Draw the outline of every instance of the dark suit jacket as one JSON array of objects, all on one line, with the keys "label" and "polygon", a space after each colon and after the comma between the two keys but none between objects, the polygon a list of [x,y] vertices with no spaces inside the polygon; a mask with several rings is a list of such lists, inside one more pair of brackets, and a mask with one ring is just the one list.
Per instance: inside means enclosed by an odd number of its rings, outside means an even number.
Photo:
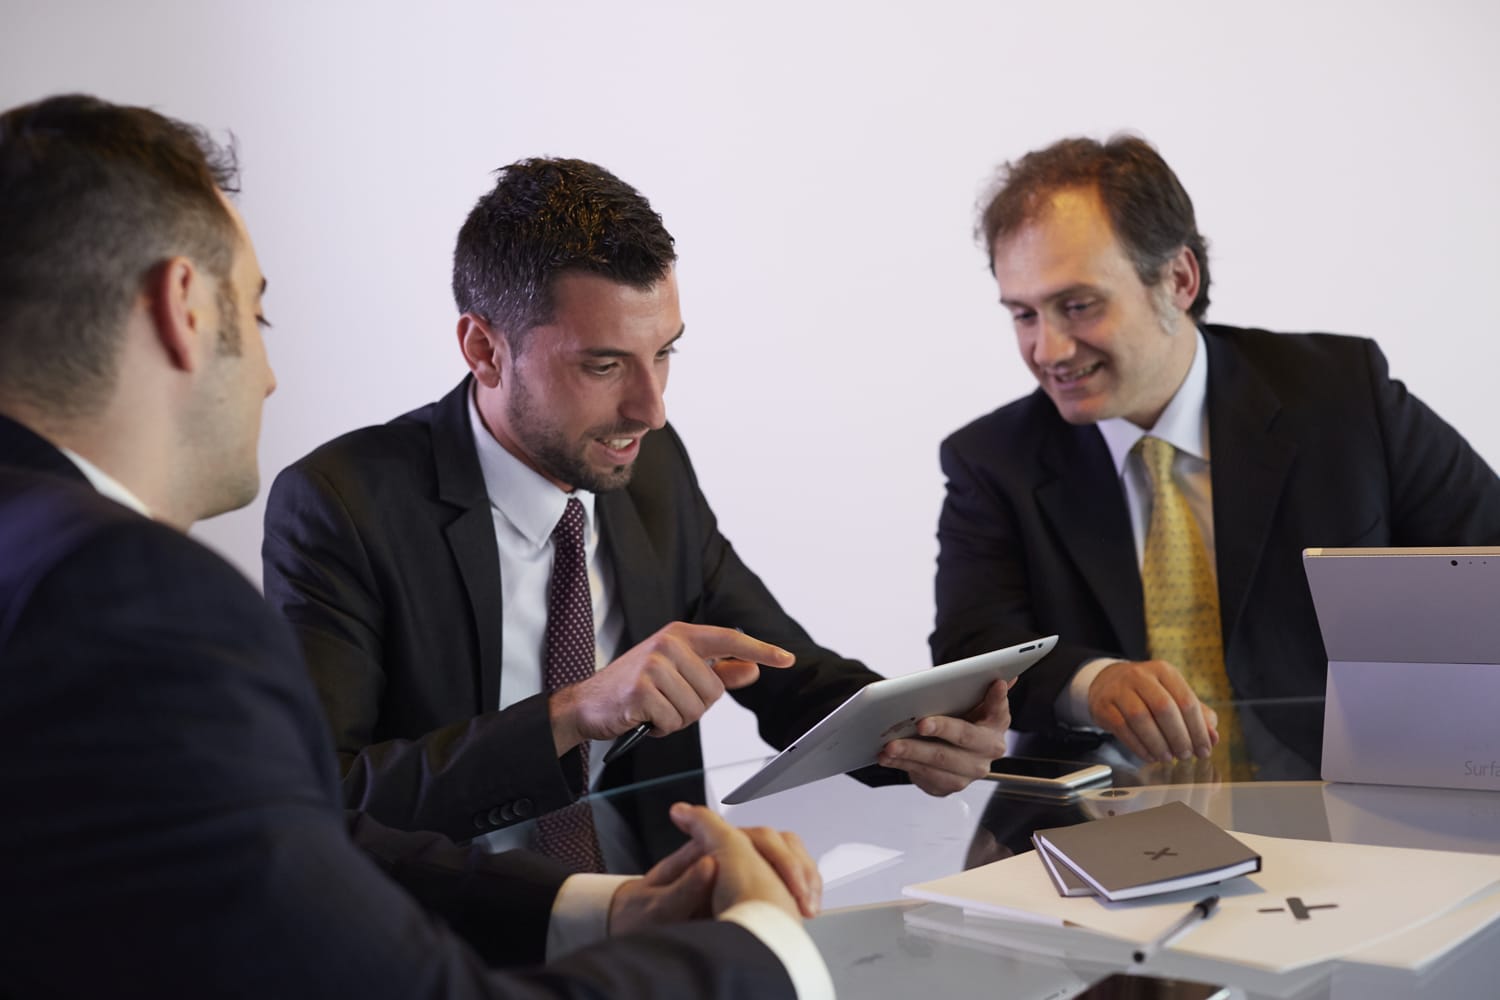
[{"label": "dark suit jacket", "polygon": [[0,992],[8,996],[273,997],[524,997],[592,995],[791,995],[785,971],[766,948],[738,926],[704,923],[608,942],[570,956],[565,969],[499,974],[486,963],[536,963],[543,955],[549,912],[566,871],[526,854],[474,856],[433,835],[398,833],[342,811],[326,727],[291,634],[243,577],[201,545],[97,495],[62,453],[18,424],[0,417],[0,730],[7,742],[0,778]]},{"label": "dark suit jacket", "polygon": [[[561,807],[580,792],[565,780],[553,747],[544,696],[535,696],[498,712],[503,612],[492,512],[469,428],[467,379],[441,400],[380,426],[358,430],[324,445],[277,476],[265,514],[264,587],[268,601],[290,621],[301,642],[333,730],[345,777],[346,802],[394,826],[470,837]],[[629,487],[597,496],[602,541],[613,563],[628,649],[674,619],[735,627],[794,652],[798,665],[786,670],[764,669],[758,682],[731,694],[757,714],[761,734],[772,746],[784,747],[857,689],[879,678],[865,667],[818,646],[784,611],[720,533],[679,438],[669,426],[645,436]],[[695,725],[663,739],[648,739],[606,768],[602,785],[609,787],[702,768],[698,731]],[[680,837],[665,821],[665,805],[638,796],[637,828],[657,855]]]},{"label": "dark suit jacket", "polygon": [[[1209,367],[1207,398],[1217,573],[1227,671],[1238,698],[1323,695],[1327,662],[1300,558],[1304,547],[1495,544],[1500,541],[1500,480],[1455,431],[1390,376],[1379,348],[1369,340],[1320,334],[1288,335],[1211,325],[1204,327]],[[1053,702],[1080,666],[1098,656],[1148,659],[1140,574],[1124,493],[1104,440],[1095,426],[1069,426],[1040,389],[955,431],[940,448],[948,488],[940,519],[933,656],[937,663],[1054,631],[1062,637],[1057,649],[1023,677],[1010,696],[1017,729],[1038,730],[1054,725]],[[1286,735],[1316,759],[1321,741],[1321,712],[1312,731]]]}]

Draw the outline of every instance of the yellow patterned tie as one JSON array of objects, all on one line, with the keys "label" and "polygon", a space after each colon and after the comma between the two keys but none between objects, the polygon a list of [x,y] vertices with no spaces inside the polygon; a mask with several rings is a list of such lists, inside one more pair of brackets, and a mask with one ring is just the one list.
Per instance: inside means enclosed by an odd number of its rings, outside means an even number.
[{"label": "yellow patterned tie", "polygon": [[1243,744],[1232,706],[1233,693],[1225,668],[1217,585],[1214,570],[1198,523],[1172,476],[1173,445],[1159,438],[1143,436],[1135,446],[1149,475],[1153,499],[1142,568],[1148,646],[1151,656],[1174,664],[1201,700],[1210,703],[1218,713],[1222,747],[1236,763],[1243,758]]}]

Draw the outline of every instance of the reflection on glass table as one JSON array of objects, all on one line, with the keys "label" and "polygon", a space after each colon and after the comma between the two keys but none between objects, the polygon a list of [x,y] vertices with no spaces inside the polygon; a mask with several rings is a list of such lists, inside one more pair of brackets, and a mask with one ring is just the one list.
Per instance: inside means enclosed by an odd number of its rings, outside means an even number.
[{"label": "reflection on glass table", "polygon": [[[907,916],[917,904],[902,897],[902,888],[1030,850],[1030,832],[1181,800],[1228,830],[1289,838],[1500,854],[1500,793],[1324,783],[1317,779],[1317,756],[1307,754],[1311,720],[1321,723],[1321,703],[1302,701],[1235,705],[1257,757],[1239,768],[1210,761],[1142,765],[1095,736],[1048,740],[1019,735],[1012,749],[1031,755],[1107,763],[1114,780],[1063,799],[1017,794],[983,780],[948,798],[933,798],[906,784],[872,788],[842,775],[734,806],[722,806],[719,799],[756,770],[764,759],[712,768],[593,796],[587,800],[605,828],[654,830],[621,870],[638,870],[671,844],[655,823],[673,800],[708,801],[734,823],[792,829],[800,835],[825,876],[825,914],[808,925],[829,963],[842,997],[910,997],[914,991],[1023,998],[1067,998],[1112,971],[1130,967],[1130,949],[1063,947],[1040,937],[982,941],[955,937]],[[1245,997],[1323,997],[1492,996],[1500,993],[1500,925],[1497,921],[1419,972],[1376,964],[1332,962],[1284,974],[1272,974],[1165,951],[1150,958],[1148,973],[1223,982]],[[1400,892],[1400,872],[1371,872],[1370,878],[1390,880],[1392,892]]]},{"label": "reflection on glass table", "polygon": [[1219,715],[1220,740],[1208,760],[1194,758],[1173,764],[1143,763],[1103,734],[1088,731],[1043,734],[1011,733],[1011,753],[1027,756],[1093,760],[1113,766],[1116,772],[1116,783],[1149,784],[1213,781],[1315,780],[1319,778],[1325,701],[1319,697],[1297,697],[1227,703],[1207,702]]}]

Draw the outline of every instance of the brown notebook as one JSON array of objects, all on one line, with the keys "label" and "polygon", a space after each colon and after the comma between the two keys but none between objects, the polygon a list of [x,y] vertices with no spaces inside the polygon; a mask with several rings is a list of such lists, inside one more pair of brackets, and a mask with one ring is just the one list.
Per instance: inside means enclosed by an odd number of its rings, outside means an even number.
[{"label": "brown notebook", "polygon": [[1260,856],[1207,818],[1179,801],[1155,807],[1071,826],[1035,831],[1033,842],[1053,859],[1072,870],[1097,893],[1112,902],[1213,883],[1261,869]]}]

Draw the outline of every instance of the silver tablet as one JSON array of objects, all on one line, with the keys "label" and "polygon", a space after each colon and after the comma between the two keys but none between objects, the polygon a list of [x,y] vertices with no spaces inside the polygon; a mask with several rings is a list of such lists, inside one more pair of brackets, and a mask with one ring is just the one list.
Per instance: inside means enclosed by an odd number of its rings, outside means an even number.
[{"label": "silver tablet", "polygon": [[1434,547],[1430,548],[1311,548],[1304,550],[1304,567],[1328,658],[1321,774],[1328,781],[1500,791],[1500,728],[1495,727],[1495,705],[1500,704],[1500,623],[1495,597],[1500,585],[1500,547]]},{"label": "silver tablet", "polygon": [[1500,547],[1411,547],[1403,548],[1305,548],[1304,567],[1328,658],[1332,661],[1500,664],[1500,617],[1496,613],[1496,594],[1500,581]]},{"label": "silver tablet", "polygon": [[1053,649],[1058,639],[1056,635],[971,657],[900,677],[885,679],[862,688],[722,800],[726,804],[736,804],[875,763],[881,749],[888,741],[914,735],[918,720],[933,715],[959,716],[972,710],[995,679],[1013,679]]}]

